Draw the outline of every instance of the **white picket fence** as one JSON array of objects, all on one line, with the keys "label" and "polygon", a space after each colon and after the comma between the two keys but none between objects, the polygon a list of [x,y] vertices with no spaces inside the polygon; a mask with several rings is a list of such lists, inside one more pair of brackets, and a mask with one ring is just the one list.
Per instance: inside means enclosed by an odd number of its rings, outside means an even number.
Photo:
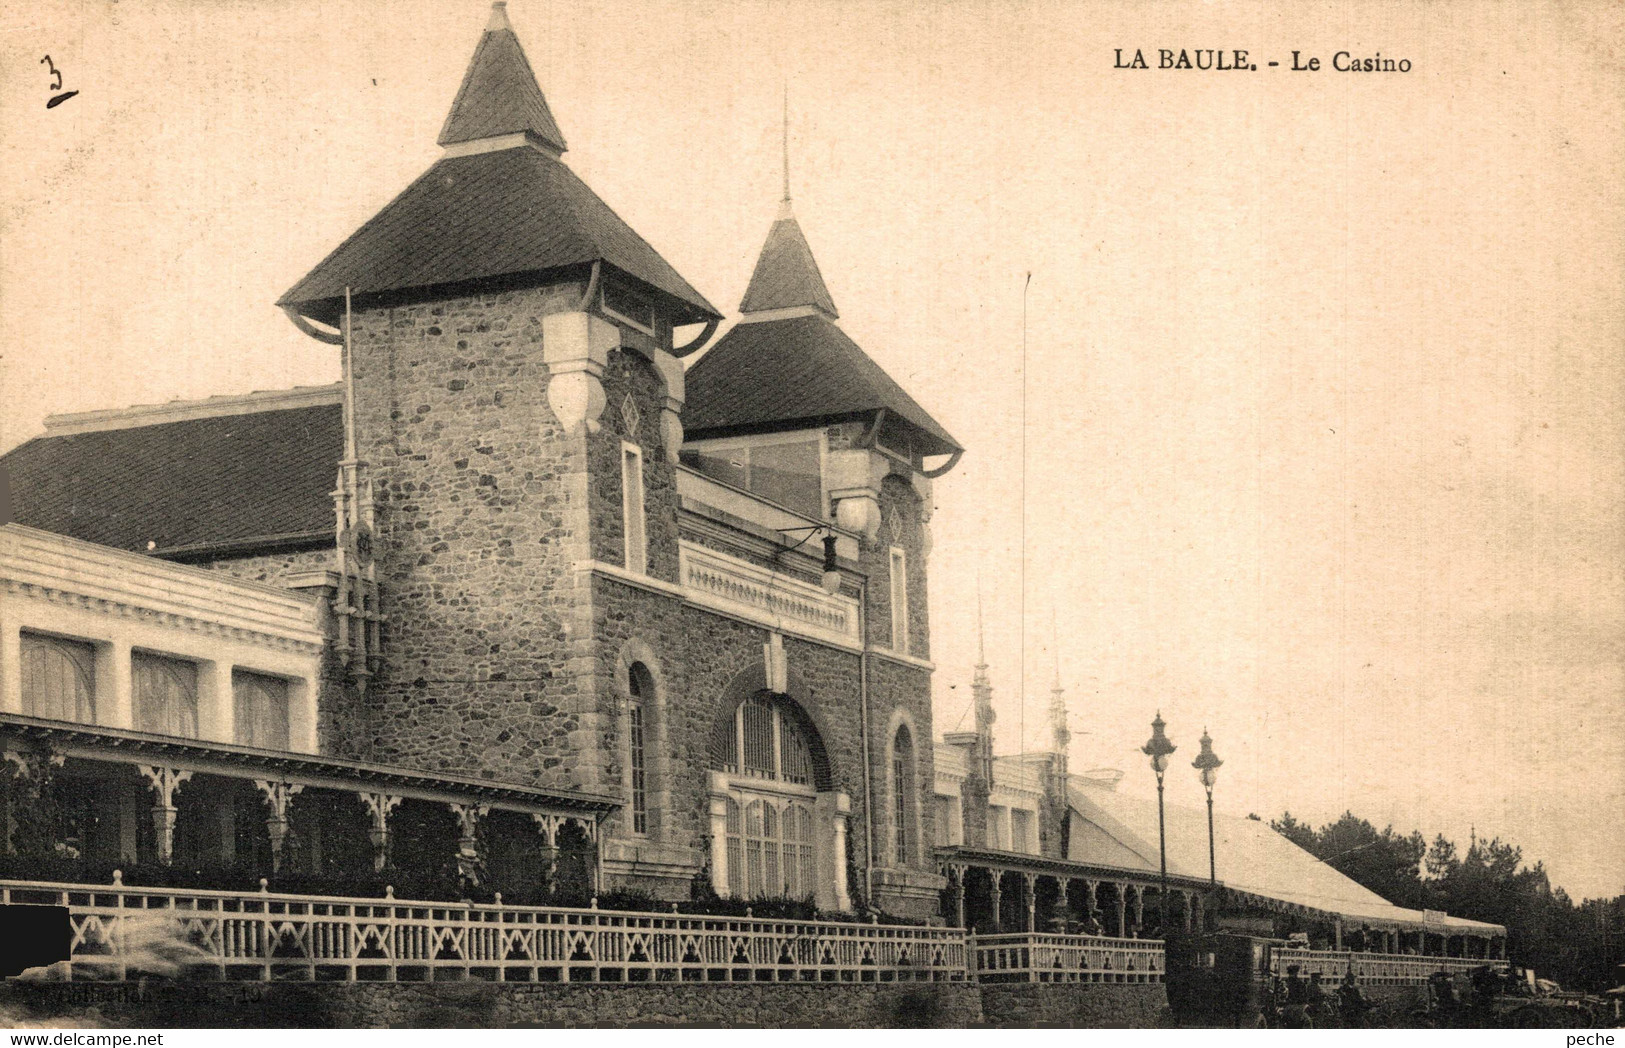
[{"label": "white picket fence", "polygon": [[1270,974],[1286,977],[1291,967],[1296,967],[1300,976],[1305,979],[1318,972],[1323,983],[1334,984],[1342,981],[1352,966],[1358,985],[1409,985],[1426,983],[1433,973],[1467,971],[1486,966],[1505,967],[1508,962],[1500,959],[1410,955],[1348,951],[1309,950],[1290,947],[1272,947]]},{"label": "white picket fence", "polygon": [[453,979],[594,982],[686,981],[867,982],[957,981],[968,978],[966,936],[960,929],[579,909],[255,893],[0,881],[0,903],[66,906],[73,935],[68,975],[75,979],[123,979],[153,970],[209,971],[224,979],[381,981]]},{"label": "white picket fence", "polygon": [[1164,943],[1159,940],[1039,933],[976,935],[972,941],[976,980],[983,982],[1042,982],[1161,983],[1165,968]]}]

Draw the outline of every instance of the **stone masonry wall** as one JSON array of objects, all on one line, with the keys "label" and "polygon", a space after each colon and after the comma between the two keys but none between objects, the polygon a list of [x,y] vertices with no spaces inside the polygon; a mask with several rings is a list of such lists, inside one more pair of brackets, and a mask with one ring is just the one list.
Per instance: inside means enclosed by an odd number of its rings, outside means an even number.
[{"label": "stone masonry wall", "polygon": [[1124,985],[1060,983],[1011,984],[982,985],[981,992],[983,1012],[987,1024],[994,1027],[1133,1028],[1154,1028],[1173,1025],[1165,990],[1162,984]]},{"label": "stone masonry wall", "polygon": [[[618,678],[625,651],[635,651],[656,679],[660,698],[645,735],[658,750],[650,754],[650,795],[665,797],[665,807],[651,814],[650,836],[658,843],[693,849],[702,861],[709,847],[708,786],[711,737],[717,723],[732,710],[731,684],[741,675],[760,667],[767,629],[683,604],[678,598],[629,585],[616,579],[598,578],[593,583],[593,612],[600,679],[597,694],[616,697],[605,709],[599,744],[610,757],[608,782],[621,783],[626,774],[625,708],[626,682]],[[784,643],[793,697],[814,722],[828,757],[834,787],[852,798],[847,851],[861,872],[866,858],[859,656],[823,645],[786,636]],[[879,798],[890,771],[884,735],[897,710],[907,710],[919,738],[930,738],[929,674],[921,668],[870,658],[871,771]],[[915,745],[920,842],[932,841],[934,767],[930,745]],[[914,864],[919,873],[934,874],[928,847],[917,851]],[[607,831],[611,837],[630,839],[629,829],[617,815]],[[935,916],[935,900],[927,911],[914,916]]]},{"label": "stone masonry wall", "polygon": [[686,1026],[719,1027],[962,1028],[981,1024],[980,994],[974,983],[878,984],[717,984],[643,983],[611,985],[460,982],[411,983],[152,983],[13,984],[0,988],[0,1015],[73,1026],[100,1023],[121,1027],[156,1028],[449,1028]]},{"label": "stone masonry wall", "polygon": [[370,462],[377,489],[377,548],[384,623],[384,665],[368,693],[370,758],[425,770],[473,774],[523,784],[594,788],[601,776],[599,755],[589,736],[593,697],[582,693],[578,677],[590,671],[590,630],[581,616],[585,584],[572,565],[588,558],[585,440],[561,431],[546,401],[548,371],[542,356],[542,316],[579,307],[580,284],[474,294],[452,299],[359,310],[353,320],[355,411],[360,457]]}]

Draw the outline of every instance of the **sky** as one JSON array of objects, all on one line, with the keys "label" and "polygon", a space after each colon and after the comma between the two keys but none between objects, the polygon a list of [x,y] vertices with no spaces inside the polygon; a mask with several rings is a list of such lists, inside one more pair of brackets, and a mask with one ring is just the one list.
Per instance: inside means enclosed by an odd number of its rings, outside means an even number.
[{"label": "sky", "polygon": [[[937,731],[966,726],[980,588],[1001,753],[1047,745],[1043,714],[1057,671],[1069,703],[1073,768],[1119,767],[1129,793],[1155,789],[1140,746],[1159,708],[1179,749],[1167,786],[1170,803],[1202,803],[1192,758],[1204,726],[1224,761],[1215,795],[1220,810],[1330,822],[1346,809],[1399,830],[1511,839],[1576,898],[1625,892],[1625,820],[1598,814],[1625,811],[1625,375],[1622,20],[1613,4],[664,2],[660,0],[509,0],[509,14],[570,146],[565,161],[716,305],[733,316],[779,200],[782,91],[788,83],[794,206],[850,334],[970,450],[937,486],[930,588]],[[488,15],[484,2],[4,0],[0,55],[0,450],[38,433],[46,414],[327,382],[339,375],[335,350],[297,334],[272,301],[436,159],[436,135]],[[1256,71],[1157,70],[1157,48],[1245,48]],[[1334,72],[1337,52],[1409,60],[1405,74]],[[1115,49],[1142,49],[1153,69],[1115,70]]]}]

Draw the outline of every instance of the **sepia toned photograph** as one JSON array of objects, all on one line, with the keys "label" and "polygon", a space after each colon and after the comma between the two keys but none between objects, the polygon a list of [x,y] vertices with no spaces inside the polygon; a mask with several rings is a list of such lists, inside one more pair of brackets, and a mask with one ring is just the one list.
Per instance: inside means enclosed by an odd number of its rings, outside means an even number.
[{"label": "sepia toned photograph", "polygon": [[1556,1030],[1589,1047],[1625,1024],[1625,10],[1613,4],[1045,0],[0,0],[0,1027],[37,1031],[121,1030],[147,1039],[10,1043],[186,1046],[187,1031],[687,1028],[1116,1030],[1182,1042],[1216,1029]]}]

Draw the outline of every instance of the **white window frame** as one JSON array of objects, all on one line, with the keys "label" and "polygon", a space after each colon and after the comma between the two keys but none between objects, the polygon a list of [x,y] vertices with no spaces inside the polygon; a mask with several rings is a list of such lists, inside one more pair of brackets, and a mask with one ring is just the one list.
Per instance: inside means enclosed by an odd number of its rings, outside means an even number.
[{"label": "white window frame", "polygon": [[[652,324],[645,324],[614,309],[608,305],[611,281],[605,281],[600,288],[600,307],[605,316],[625,324],[651,337],[656,337],[656,330]],[[634,289],[619,284],[617,294],[623,294],[648,304],[651,322],[655,319],[655,305],[653,300]]]},{"label": "white window frame", "polygon": [[826,429],[820,428],[787,431],[741,437],[725,437],[686,442],[683,446],[683,451],[704,452],[724,451],[771,443],[792,443],[798,438],[816,440],[819,453],[819,488],[820,516],[811,518],[803,511],[774,500],[748,488],[736,486],[699,471],[707,479],[804,518],[827,521],[834,520],[831,512],[828,479],[829,444]]},{"label": "white window frame", "polygon": [[900,654],[908,654],[910,646],[910,619],[908,607],[908,568],[906,551],[899,546],[891,546],[889,553],[889,565],[891,628],[891,649]]},{"label": "white window frame", "polygon": [[[652,815],[654,790],[651,760],[655,748],[653,744],[655,691],[657,686],[647,664],[640,659],[632,661],[626,668],[627,700],[626,742],[627,812],[626,828],[631,837],[648,838],[654,821]],[[641,694],[636,689],[633,668],[642,665],[649,693]],[[635,745],[633,715],[635,709],[639,723],[635,733],[641,737],[641,745]],[[641,792],[642,812],[638,810],[638,796]],[[642,814],[643,828],[638,827],[638,817]],[[641,772],[642,790],[636,784]],[[637,758],[641,752],[641,763]]]},{"label": "white window frame", "polygon": [[621,451],[623,530],[624,565],[627,571],[646,576],[648,564],[646,500],[643,473],[643,452],[639,446],[622,440]]}]

